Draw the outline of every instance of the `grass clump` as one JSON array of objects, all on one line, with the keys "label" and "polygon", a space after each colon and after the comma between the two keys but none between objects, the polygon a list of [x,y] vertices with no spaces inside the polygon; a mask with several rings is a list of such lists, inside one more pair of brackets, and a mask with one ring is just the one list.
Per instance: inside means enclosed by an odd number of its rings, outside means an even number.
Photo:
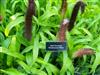
[{"label": "grass clump", "polygon": [[[86,7],[84,12],[81,16],[80,11],[79,13],[76,20],[74,28],[70,31],[66,32],[66,37],[68,45],[68,50],[67,50],[63,52],[59,52],[57,57],[56,59],[52,56],[52,52],[46,52],[45,47],[45,43],[48,41],[54,41],[58,40],[56,35],[60,27],[60,25],[62,18],[60,13],[59,12],[61,7],[62,1],[56,0],[35,0],[35,16],[32,17],[32,38],[29,42],[23,35],[24,31],[25,18],[26,12],[28,5],[28,0],[1,0],[0,3],[0,73],[3,75],[52,75],[78,75],[76,74],[83,75],[96,74],[100,74],[100,60],[99,62],[100,56],[100,10],[99,8],[100,4],[99,0],[88,0],[90,1],[84,0],[85,4],[86,2]],[[91,48],[95,53],[92,55],[85,55],[81,57],[77,58],[73,58],[74,53],[80,49],[84,49],[82,48]],[[64,17],[66,18],[70,18],[72,10],[76,1],[74,0],[69,0],[67,1],[68,3],[67,10]]]}]

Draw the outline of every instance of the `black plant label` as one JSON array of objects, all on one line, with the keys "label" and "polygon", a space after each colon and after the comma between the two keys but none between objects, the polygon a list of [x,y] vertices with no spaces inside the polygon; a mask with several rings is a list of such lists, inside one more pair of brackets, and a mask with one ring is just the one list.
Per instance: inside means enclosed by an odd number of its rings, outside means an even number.
[{"label": "black plant label", "polygon": [[46,42],[46,50],[49,51],[62,51],[67,50],[67,43],[65,42]]}]

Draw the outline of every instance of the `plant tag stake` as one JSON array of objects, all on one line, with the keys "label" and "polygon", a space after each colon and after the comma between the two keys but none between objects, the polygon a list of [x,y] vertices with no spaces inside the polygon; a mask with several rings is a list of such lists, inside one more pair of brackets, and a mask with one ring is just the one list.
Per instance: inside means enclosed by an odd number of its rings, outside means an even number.
[{"label": "plant tag stake", "polygon": [[67,42],[46,42],[46,50],[49,51],[63,51],[67,49],[67,47],[65,46],[67,46],[66,43]]}]

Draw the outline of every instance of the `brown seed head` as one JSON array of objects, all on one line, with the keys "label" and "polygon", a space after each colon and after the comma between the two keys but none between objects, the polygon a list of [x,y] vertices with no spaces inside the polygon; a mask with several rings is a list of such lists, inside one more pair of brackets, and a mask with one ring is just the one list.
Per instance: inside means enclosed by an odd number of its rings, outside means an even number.
[{"label": "brown seed head", "polygon": [[73,58],[78,57],[82,57],[84,55],[91,55],[95,53],[92,49],[88,48],[85,48],[81,49],[77,51],[73,54]]},{"label": "brown seed head", "polygon": [[69,23],[69,20],[66,19],[65,18],[61,24],[58,34],[58,40],[64,42],[65,41],[66,33],[67,28]]}]

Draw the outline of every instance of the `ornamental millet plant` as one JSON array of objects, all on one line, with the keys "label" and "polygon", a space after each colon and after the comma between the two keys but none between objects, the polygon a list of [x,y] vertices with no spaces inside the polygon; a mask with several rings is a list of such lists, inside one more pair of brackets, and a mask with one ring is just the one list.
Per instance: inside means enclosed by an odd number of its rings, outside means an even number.
[{"label": "ornamental millet plant", "polygon": [[[80,8],[82,13],[83,13],[85,9],[85,3],[82,1],[78,1],[75,5],[72,12],[70,20],[67,19],[63,19],[61,24],[60,27],[58,34],[58,40],[62,42],[64,42],[66,37],[66,31],[71,31],[73,29],[75,21],[76,21],[77,15]],[[90,55],[95,53],[92,49],[88,48],[82,48],[84,49],[80,49],[75,52],[72,57],[74,58],[77,57],[82,57],[84,55]],[[67,2],[66,0],[62,0],[61,13],[62,17],[64,18],[65,13],[66,11],[67,5],[66,1]]]},{"label": "ornamental millet plant", "polygon": [[[67,39],[65,39],[66,37],[65,38],[66,34],[66,31],[71,31],[73,29],[75,21],[76,21],[77,15],[80,8],[82,13],[83,13],[85,8],[85,3],[82,1],[78,1],[75,5],[72,12],[70,20],[66,19],[64,19],[67,9],[67,3],[68,5],[67,0],[62,0],[61,10],[60,8],[60,10],[62,19],[59,31],[57,34],[58,41],[63,42]],[[35,15],[35,4],[34,0],[28,0],[28,6],[25,19],[25,29],[24,36],[29,40],[31,40],[32,34],[32,16]],[[84,55],[89,55],[87,54],[91,55],[89,54],[94,54],[94,52],[90,50],[93,50],[91,49],[88,48],[84,49],[77,50],[77,52],[74,52],[76,53],[72,56],[76,57],[80,57]]]}]

